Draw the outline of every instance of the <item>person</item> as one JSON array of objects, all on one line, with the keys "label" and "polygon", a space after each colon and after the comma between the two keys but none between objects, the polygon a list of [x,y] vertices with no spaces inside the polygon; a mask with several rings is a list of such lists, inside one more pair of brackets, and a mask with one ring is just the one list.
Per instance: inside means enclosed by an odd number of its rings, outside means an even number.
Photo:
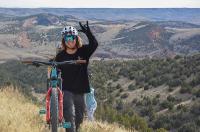
[{"label": "person", "polygon": [[90,88],[90,93],[85,94],[86,100],[86,104],[88,119],[90,121],[94,121],[94,113],[97,107],[97,103],[95,99],[94,90],[94,89],[91,85]]},{"label": "person", "polygon": [[61,71],[61,76],[63,80],[62,83],[62,89],[64,94],[63,103],[63,113],[65,121],[71,123],[71,128],[66,128],[66,132],[76,132],[80,129],[80,125],[83,121],[85,109],[85,105],[84,94],[86,93],[90,93],[90,89],[88,76],[87,67],[88,69],[89,60],[91,56],[97,48],[98,47],[98,43],[95,37],[91,31],[89,25],[87,20],[87,22],[84,26],[80,21],[79,24],[82,30],[78,30],[84,33],[87,37],[89,41],[89,45],[82,45],[81,38],[79,37],[77,29],[72,26],[67,26],[63,28],[62,33],[62,51],[57,54],[55,58],[55,61],[60,62],[70,60],[75,60],[79,59],[86,60],[86,64],[69,65],[65,65],[59,68]]}]

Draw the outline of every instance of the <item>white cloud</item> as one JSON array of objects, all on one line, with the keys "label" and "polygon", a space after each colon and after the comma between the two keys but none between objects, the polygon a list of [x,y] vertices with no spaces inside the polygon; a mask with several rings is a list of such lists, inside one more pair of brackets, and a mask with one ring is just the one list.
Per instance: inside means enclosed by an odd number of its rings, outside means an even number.
[{"label": "white cloud", "polygon": [[101,7],[110,7],[132,8],[150,8],[155,7],[159,8],[166,7],[195,7],[200,8],[200,0],[13,0],[0,0],[1,5],[0,6],[3,7],[29,7],[33,8],[38,7],[58,7],[65,8],[82,7],[80,8],[88,7],[92,8]]}]

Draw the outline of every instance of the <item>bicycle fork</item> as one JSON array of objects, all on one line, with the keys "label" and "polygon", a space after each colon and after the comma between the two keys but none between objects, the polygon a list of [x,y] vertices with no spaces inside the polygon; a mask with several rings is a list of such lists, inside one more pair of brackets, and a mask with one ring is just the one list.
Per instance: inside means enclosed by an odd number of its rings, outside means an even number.
[{"label": "bicycle fork", "polygon": [[[59,123],[62,123],[63,119],[63,95],[62,91],[58,88],[57,87],[58,95],[58,103],[59,107],[58,105],[59,112],[58,115],[59,113],[59,117],[58,120],[59,118]],[[46,95],[46,120],[49,125],[50,122],[50,101],[52,88],[49,88]]]}]

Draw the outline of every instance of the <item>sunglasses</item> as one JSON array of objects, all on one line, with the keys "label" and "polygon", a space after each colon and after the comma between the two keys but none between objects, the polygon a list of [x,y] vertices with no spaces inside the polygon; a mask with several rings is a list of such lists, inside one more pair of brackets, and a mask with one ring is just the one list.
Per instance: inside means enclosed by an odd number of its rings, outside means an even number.
[{"label": "sunglasses", "polygon": [[75,37],[74,35],[66,35],[65,34],[64,39],[66,42],[70,41],[74,41]]}]

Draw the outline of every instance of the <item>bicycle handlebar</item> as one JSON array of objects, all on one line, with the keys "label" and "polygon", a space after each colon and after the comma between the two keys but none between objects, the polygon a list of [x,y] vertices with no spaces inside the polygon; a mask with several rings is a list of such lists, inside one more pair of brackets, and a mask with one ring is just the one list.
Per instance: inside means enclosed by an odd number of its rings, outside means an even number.
[{"label": "bicycle handlebar", "polygon": [[22,63],[35,65],[36,66],[46,65],[53,66],[57,66],[67,64],[84,64],[88,61],[84,60],[72,60],[68,61],[58,62],[54,61],[50,62],[38,61],[22,61]]}]

